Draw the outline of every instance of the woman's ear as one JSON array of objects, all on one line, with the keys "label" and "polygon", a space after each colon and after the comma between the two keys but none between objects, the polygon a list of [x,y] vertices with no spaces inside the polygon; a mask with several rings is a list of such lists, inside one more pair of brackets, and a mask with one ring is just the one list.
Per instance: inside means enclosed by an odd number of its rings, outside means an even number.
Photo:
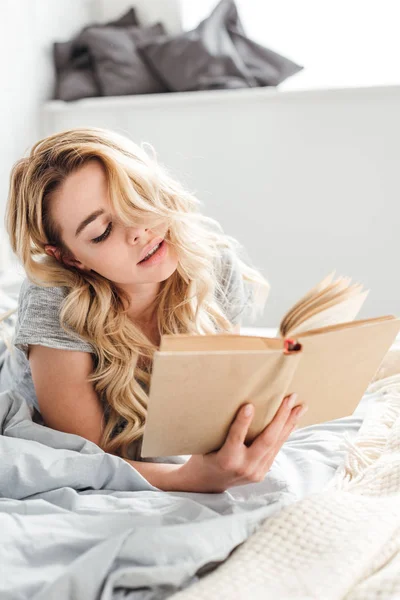
[{"label": "woman's ear", "polygon": [[86,270],[85,266],[78,260],[73,257],[72,255],[68,256],[62,255],[61,250],[56,246],[46,244],[44,249],[47,255],[55,257],[58,262],[63,264],[77,268],[82,270]]},{"label": "woman's ear", "polygon": [[62,262],[61,256],[61,252],[59,248],[58,247],[46,244],[44,248],[45,252],[50,256],[52,256],[58,260],[60,262]]}]

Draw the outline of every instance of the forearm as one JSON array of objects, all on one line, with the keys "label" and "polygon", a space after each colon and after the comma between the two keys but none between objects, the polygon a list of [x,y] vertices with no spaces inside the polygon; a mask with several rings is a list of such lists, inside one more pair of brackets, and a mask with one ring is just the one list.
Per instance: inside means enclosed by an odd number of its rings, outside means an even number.
[{"label": "forearm", "polygon": [[153,463],[141,461],[136,461],[124,458],[124,460],[132,466],[154,486],[164,491],[188,491],[183,471],[182,470],[183,464]]},{"label": "forearm", "polygon": [[226,490],[230,486],[226,483],[226,479],[219,474],[214,467],[205,467],[204,462],[204,458],[200,455],[189,457],[188,461],[182,464],[156,463],[150,463],[125,459],[133,467],[154,486],[164,491],[178,491],[204,493],[220,493]]}]

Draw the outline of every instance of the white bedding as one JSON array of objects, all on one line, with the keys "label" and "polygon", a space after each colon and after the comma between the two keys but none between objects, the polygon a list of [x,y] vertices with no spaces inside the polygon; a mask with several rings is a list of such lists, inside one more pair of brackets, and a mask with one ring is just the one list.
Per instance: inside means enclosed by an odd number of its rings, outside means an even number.
[{"label": "white bedding", "polygon": [[[69,600],[71,589],[85,590],[85,600],[126,597],[159,600],[196,581],[198,569],[216,561],[223,561],[231,551],[249,537],[261,520],[272,518],[312,493],[319,493],[329,482],[346,455],[345,434],[350,441],[355,439],[366,411],[377,399],[366,393],[353,416],[295,431],[279,452],[264,482],[233,488],[223,494],[160,493],[123,460],[103,453],[99,448],[77,436],[54,431],[32,423],[21,399],[6,392],[0,395],[0,412],[3,434],[0,438],[0,522],[2,533],[0,552],[0,597],[9,600],[16,598]],[[52,536],[46,533],[50,520],[53,524]],[[149,530],[155,534],[149,538]]]},{"label": "white bedding", "polygon": [[28,408],[21,397],[11,392],[5,392],[0,395],[0,507],[0,597],[5,600],[69,600],[73,597],[89,600],[109,600],[124,597],[140,600],[161,600],[197,581],[200,571],[213,569],[252,534],[261,521],[272,517],[308,493],[320,490],[330,479],[343,457],[342,438],[345,431],[353,438],[361,423],[361,417],[350,417],[333,423],[306,429],[294,434],[281,450],[271,470],[263,482],[234,488],[222,494],[201,494],[178,492],[162,492],[152,486],[134,469],[120,458],[105,453],[95,445],[77,436],[60,432],[32,423]]},{"label": "white bedding", "polygon": [[173,600],[255,600],[269,598],[276,600],[305,600],[309,599],[338,600],[398,600],[400,596],[400,374],[370,385],[368,394],[373,402],[355,442],[349,441],[345,459],[326,488],[288,507],[265,522],[222,566],[200,582],[175,596]]}]

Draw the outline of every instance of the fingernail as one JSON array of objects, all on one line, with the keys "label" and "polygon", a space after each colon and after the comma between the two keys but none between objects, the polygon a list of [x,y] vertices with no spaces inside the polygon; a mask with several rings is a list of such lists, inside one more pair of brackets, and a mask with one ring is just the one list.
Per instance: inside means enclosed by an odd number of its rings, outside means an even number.
[{"label": "fingernail", "polygon": [[253,408],[251,404],[247,404],[244,410],[244,413],[246,417],[252,416],[251,415],[253,411]]},{"label": "fingernail", "polygon": [[289,408],[293,408],[294,407],[298,397],[297,393],[293,393],[289,398],[288,402],[288,406]]},{"label": "fingernail", "polygon": [[304,415],[308,410],[308,406],[307,405],[303,405],[301,409],[299,411],[297,416],[300,417]]}]

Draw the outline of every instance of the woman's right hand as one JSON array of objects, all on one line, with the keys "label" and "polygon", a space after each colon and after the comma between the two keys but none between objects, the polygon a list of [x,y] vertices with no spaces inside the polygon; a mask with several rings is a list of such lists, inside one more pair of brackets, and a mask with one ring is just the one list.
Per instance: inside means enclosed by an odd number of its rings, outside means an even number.
[{"label": "woman's right hand", "polygon": [[298,395],[293,394],[284,398],[274,418],[254,440],[249,446],[245,446],[245,439],[254,414],[254,408],[252,404],[246,404],[240,408],[229,430],[225,443],[218,451],[203,455],[194,455],[174,474],[179,476],[180,490],[206,493],[215,492],[222,492],[231,487],[251,483],[262,481],[270,469],[277,454],[285,441],[296,426],[299,419],[307,410],[307,405],[301,405],[294,407]]}]

